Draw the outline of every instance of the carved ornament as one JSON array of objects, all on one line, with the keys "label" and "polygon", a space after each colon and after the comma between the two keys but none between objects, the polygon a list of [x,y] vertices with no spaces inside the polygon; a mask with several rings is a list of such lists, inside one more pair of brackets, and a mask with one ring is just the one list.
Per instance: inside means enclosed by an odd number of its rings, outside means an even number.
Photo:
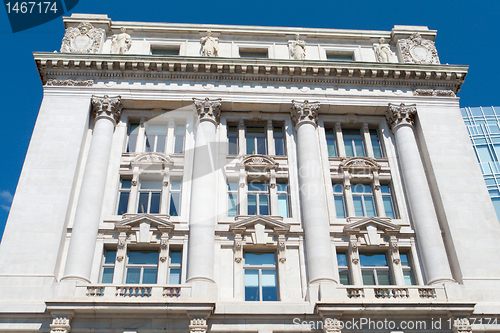
[{"label": "carved ornament", "polygon": [[392,128],[393,131],[399,127],[405,125],[409,126],[413,126],[414,122],[414,118],[417,111],[416,109],[416,105],[410,105],[406,106],[403,102],[399,105],[389,103],[389,109],[386,113],[386,118]]},{"label": "carved ornament", "polygon": [[455,91],[451,90],[447,90],[427,89],[413,89],[413,95],[416,96],[428,96],[449,97],[456,97]]},{"label": "carved ornament", "polygon": [[265,156],[257,155],[249,155],[245,157],[241,161],[240,165],[245,167],[247,169],[274,169],[278,167],[278,164],[271,158]]},{"label": "carved ornament", "polygon": [[393,63],[398,62],[396,56],[389,46],[390,45],[385,42],[385,38],[380,38],[379,43],[378,45],[375,45],[375,51],[378,62],[391,63]]},{"label": "carved ornament", "polygon": [[341,329],[343,328],[343,323],[339,320],[336,318],[326,318],[324,322],[324,331],[327,333],[341,333]]},{"label": "carved ornament", "polygon": [[158,164],[169,165],[173,165],[173,162],[170,157],[160,153],[144,153],[137,155],[132,162],[132,164]]},{"label": "carved ornament", "polygon": [[407,39],[402,39],[399,41],[399,45],[404,63],[425,64],[440,64],[438,54],[434,42],[426,39],[423,39],[419,33],[414,33]]},{"label": "carved ornament", "polygon": [[125,32],[126,30],[123,26],[121,29],[121,33],[113,36],[112,40],[111,49],[111,53],[114,54],[123,54],[127,53],[130,49],[132,44],[132,40],[130,35]]},{"label": "carved ornament", "polygon": [[306,99],[304,102],[300,102],[292,100],[292,106],[291,110],[292,118],[296,126],[297,126],[303,123],[310,123],[317,127],[317,115],[316,111],[320,108],[320,102],[310,102]]},{"label": "carved ornament", "polygon": [[219,39],[214,37],[212,37],[212,33],[211,31],[207,31],[206,36],[201,38],[200,42],[202,46],[201,52],[201,56],[211,57],[215,57],[218,56],[219,44]]},{"label": "carved ornament", "polygon": [[45,85],[48,86],[84,86],[89,87],[94,85],[94,80],[76,80],[70,79],[64,80],[48,79]]},{"label": "carved ornament", "polygon": [[87,22],[83,22],[77,27],[71,27],[67,28],[65,34],[63,38],[60,52],[65,53],[97,53],[99,52],[104,34],[104,29],[99,28],[95,28],[91,23]]},{"label": "carved ornament", "polygon": [[61,317],[55,317],[50,325],[50,329],[51,329],[50,333],[66,333],[70,332],[71,328],[70,323],[70,317],[63,316]]},{"label": "carved ornament", "polygon": [[468,318],[458,318],[453,321],[453,330],[451,331],[458,333],[472,333],[472,328]]},{"label": "carved ornament", "polygon": [[199,118],[199,121],[210,121],[217,125],[219,121],[220,115],[221,99],[216,99],[210,100],[208,97],[203,100],[203,99],[192,98],[195,105],[197,114]]},{"label": "carved ornament", "polygon": [[95,122],[102,118],[106,118],[111,120],[115,125],[119,120],[123,106],[121,103],[121,96],[111,97],[105,95],[102,97],[96,96],[92,96],[92,103],[93,109],[95,113]]},{"label": "carved ornament", "polygon": [[306,56],[306,51],[305,47],[306,45],[305,41],[301,40],[299,34],[296,34],[296,39],[293,41],[289,41],[288,45],[291,59],[300,60],[304,60]]},{"label": "carved ornament", "polygon": [[206,333],[207,331],[208,325],[207,327],[206,319],[202,318],[194,318],[190,320],[189,331],[191,333]]},{"label": "carved ornament", "polygon": [[352,157],[354,158],[349,158],[341,162],[339,166],[340,170],[344,171],[345,170],[358,172],[363,171],[371,172],[372,171],[381,169],[381,166],[371,158],[361,157]]}]

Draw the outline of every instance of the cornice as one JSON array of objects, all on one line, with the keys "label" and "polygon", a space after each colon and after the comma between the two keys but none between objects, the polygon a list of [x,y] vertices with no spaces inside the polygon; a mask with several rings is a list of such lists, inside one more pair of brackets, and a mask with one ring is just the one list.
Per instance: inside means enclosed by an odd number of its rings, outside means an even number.
[{"label": "cornice", "polygon": [[258,59],[211,57],[163,56],[143,55],[81,54],[58,53],[34,53],[34,57],[43,85],[49,79],[60,76],[95,77],[131,78],[219,80],[302,82],[377,85],[391,85],[437,87],[445,87],[457,93],[467,74],[468,66],[432,64],[383,63],[361,62],[340,62],[313,60]]}]

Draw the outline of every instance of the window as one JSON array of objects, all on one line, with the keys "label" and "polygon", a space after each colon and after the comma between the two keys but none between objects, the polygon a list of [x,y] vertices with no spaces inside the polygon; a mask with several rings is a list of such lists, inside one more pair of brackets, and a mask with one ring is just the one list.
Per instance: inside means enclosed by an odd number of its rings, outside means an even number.
[{"label": "window", "polygon": [[180,284],[181,282],[181,269],[182,255],[182,251],[177,251],[171,250],[170,253],[168,268],[168,284]]},{"label": "window", "polygon": [[233,155],[237,155],[238,153],[238,135],[239,137],[238,130],[238,126],[229,125],[228,128],[227,134],[228,138],[228,154]]},{"label": "window", "polygon": [[251,155],[252,154],[260,154],[264,155],[267,154],[267,146],[266,139],[267,135],[264,126],[247,126],[246,131],[246,144],[247,154]]},{"label": "window", "polygon": [[345,285],[351,285],[350,281],[349,272],[347,261],[347,257],[346,253],[337,253],[337,259],[339,275],[339,280],[340,284]]},{"label": "window", "polygon": [[375,129],[369,129],[370,136],[373,150],[373,154],[374,158],[382,158],[382,153],[378,131]]},{"label": "window", "polygon": [[169,211],[169,215],[172,216],[179,216],[180,214],[181,194],[182,182],[179,180],[172,180],[170,183],[170,190]]},{"label": "window", "polygon": [[386,254],[382,253],[375,253],[363,254],[359,253],[363,285],[390,285],[391,283],[389,268],[387,262]]},{"label": "window", "polygon": [[158,263],[159,255],[158,251],[129,251],[128,260],[126,267],[126,284],[156,284],[157,280]]},{"label": "window", "polygon": [[145,132],[145,152],[165,152],[165,150],[167,135],[168,126],[164,125],[156,124],[149,124]]},{"label": "window", "polygon": [[101,276],[101,283],[106,284],[112,283],[113,281],[114,272],[116,256],[116,250],[105,250],[104,253],[103,258],[103,262]]},{"label": "window", "polygon": [[141,213],[160,214],[161,197],[162,181],[155,181],[143,180],[140,185],[139,196],[138,208],[137,212]]},{"label": "window", "polygon": [[258,215],[256,214],[265,215],[269,215],[269,184],[262,182],[253,181],[248,184],[248,193],[247,197],[248,207],[248,215]]},{"label": "window", "polygon": [[122,179],[120,185],[119,195],[118,202],[117,215],[122,215],[126,213],[127,213],[128,207],[128,203],[130,195],[131,184],[131,180],[126,180]]},{"label": "window", "polygon": [[136,151],[136,147],[138,134],[140,124],[138,123],[130,123],[129,126],[128,133],[127,152],[134,152]]},{"label": "window", "polygon": [[231,182],[229,183],[228,184],[228,217],[232,217],[237,216],[239,211],[238,190],[238,183],[236,182]]},{"label": "window", "polygon": [[385,216],[395,219],[396,218],[393,200],[392,197],[391,190],[390,186],[386,185],[381,185],[380,187],[382,195],[383,204],[385,212]]},{"label": "window", "polygon": [[289,203],[288,186],[286,182],[278,182],[277,185],[278,206],[279,210],[279,215],[283,217],[284,218],[288,218],[290,214],[289,213]]},{"label": "window", "polygon": [[363,137],[361,131],[358,129],[344,129],[342,130],[346,156],[349,157],[365,157],[365,151],[363,141]]},{"label": "window", "polygon": [[327,50],[326,56],[328,61],[353,61],[354,59],[353,53],[349,53],[333,52],[328,52]]},{"label": "window", "polygon": [[405,285],[416,285],[415,280],[408,254],[405,254],[401,253],[400,256],[401,265],[403,270],[403,275],[405,283]]},{"label": "window", "polygon": [[184,153],[184,149],[185,131],[185,125],[183,124],[178,124],[175,126],[174,145],[174,153]]},{"label": "window", "polygon": [[356,217],[372,216],[376,216],[372,190],[370,185],[357,184],[357,185],[351,185],[355,214]]},{"label": "window", "polygon": [[345,205],[343,193],[343,185],[339,184],[333,184],[334,200],[336,215],[337,218],[346,218],[345,207]]},{"label": "window", "polygon": [[326,128],[325,131],[327,144],[328,154],[329,157],[337,157],[337,147],[335,130],[331,128]]},{"label": "window", "polygon": [[155,47],[151,47],[151,53],[152,55],[169,56],[178,56],[179,54],[179,47],[167,47],[153,46]]},{"label": "window", "polygon": [[241,58],[268,58],[268,54],[267,49],[239,49],[239,53]]},{"label": "window", "polygon": [[244,258],[244,267],[245,273],[244,277],[245,285],[245,301],[278,301],[277,285],[276,272],[275,253],[245,253]]},{"label": "window", "polygon": [[285,150],[285,143],[284,128],[280,126],[274,126],[273,131],[273,135],[275,147],[275,155],[278,156],[284,156],[286,155]]}]

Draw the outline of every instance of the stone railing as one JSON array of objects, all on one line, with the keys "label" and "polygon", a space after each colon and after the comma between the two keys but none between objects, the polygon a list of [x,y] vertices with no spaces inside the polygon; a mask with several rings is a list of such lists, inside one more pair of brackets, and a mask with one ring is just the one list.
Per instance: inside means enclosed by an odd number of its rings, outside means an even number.
[{"label": "stone railing", "polygon": [[[427,301],[431,302],[436,300],[443,301],[447,299],[445,291],[443,286],[432,286],[434,287],[426,286],[337,286],[338,294],[342,299],[342,295],[345,295],[347,300],[357,301],[365,299],[370,299],[383,301],[386,300],[405,300],[423,302]],[[344,288],[345,293],[341,292]]]},{"label": "stone railing", "polygon": [[124,300],[125,301],[139,298],[144,299],[171,301],[188,298],[191,296],[191,285],[134,285],[118,285],[100,284],[98,285],[91,285],[77,286],[75,297],[78,298],[93,298],[112,299],[116,301]]}]

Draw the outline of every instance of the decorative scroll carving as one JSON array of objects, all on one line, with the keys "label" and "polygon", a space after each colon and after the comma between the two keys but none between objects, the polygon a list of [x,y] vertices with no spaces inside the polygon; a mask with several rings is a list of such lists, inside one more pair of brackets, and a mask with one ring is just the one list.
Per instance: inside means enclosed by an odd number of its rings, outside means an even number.
[{"label": "decorative scroll carving", "polygon": [[173,165],[173,162],[170,157],[160,153],[143,153],[137,156],[136,156],[132,162],[132,164],[137,164],[135,163],[142,164],[144,163],[149,164],[160,163],[164,164]]},{"label": "decorative scroll carving", "polygon": [[343,326],[342,322],[336,318],[326,318],[324,322],[324,329],[323,329],[325,333],[341,333],[341,330]]},{"label": "decorative scroll carving", "polygon": [[234,242],[234,256],[235,260],[237,263],[241,263],[243,257],[242,252],[242,234],[240,233],[235,233]]},{"label": "decorative scroll carving", "polygon": [[87,22],[83,22],[77,27],[69,27],[66,31],[62,41],[62,45],[60,51],[64,53],[97,53],[99,52],[104,34],[104,29],[99,28],[95,28],[91,23]]},{"label": "decorative scroll carving", "polygon": [[389,103],[389,109],[386,113],[386,118],[393,130],[393,131],[400,126],[404,125],[413,126],[414,122],[414,117],[416,113],[416,105],[412,105],[406,106],[403,102],[399,105]]},{"label": "decorative scroll carving", "polygon": [[193,98],[193,102],[194,102],[199,120],[202,121],[206,120],[211,121],[217,125],[219,121],[220,115],[221,99],[210,100],[207,96],[204,100],[202,99]]},{"label": "decorative scroll carving", "polygon": [[107,118],[113,121],[115,125],[119,120],[123,106],[121,103],[121,96],[111,97],[107,95],[102,97],[96,96],[92,96],[92,103],[93,109],[95,113],[95,121],[101,118]]},{"label": "decorative scroll carving", "polygon": [[265,156],[261,156],[249,155],[242,159],[241,164],[243,167],[244,165],[246,169],[257,169],[261,170],[274,169],[278,167],[278,164],[271,158]]},{"label": "decorative scroll carving", "polygon": [[278,239],[278,254],[279,262],[284,263],[286,260],[286,236],[283,234],[279,234]]},{"label": "decorative scroll carving", "polygon": [[123,26],[121,29],[121,33],[113,36],[112,40],[111,49],[111,53],[114,54],[123,54],[127,53],[130,49],[132,44],[132,40],[130,35],[125,32],[126,30]]},{"label": "decorative scroll carving", "polygon": [[399,45],[404,63],[429,64],[440,64],[439,58],[437,52],[434,42],[426,39],[423,39],[419,33],[414,33],[407,39],[402,39],[399,41]]},{"label": "decorative scroll carving", "polygon": [[291,108],[292,119],[297,126],[302,123],[308,122],[317,127],[317,115],[316,111],[320,108],[320,102],[310,102],[306,99],[304,102],[300,102],[292,100],[292,110]]},{"label": "decorative scroll carving", "polygon": [[391,49],[389,45],[390,44],[385,43],[385,38],[380,38],[379,43],[378,45],[375,45],[375,51],[378,62],[391,63],[397,62],[397,58],[393,51]]},{"label": "decorative scroll carving", "polygon": [[70,79],[64,80],[48,79],[45,85],[48,86],[93,86],[94,84],[94,80],[76,80]]},{"label": "decorative scroll carving", "polygon": [[413,95],[416,96],[429,96],[450,97],[455,97],[456,95],[454,91],[452,90],[447,90],[427,89],[413,89]]},{"label": "decorative scroll carving", "polygon": [[207,327],[206,319],[202,318],[194,318],[190,320],[190,322],[189,329],[190,333],[206,333],[207,331],[208,325]]},{"label": "decorative scroll carving", "polygon": [[469,318],[457,318],[453,321],[453,325],[452,332],[461,333],[472,333],[472,330],[471,325],[468,319]]},{"label": "decorative scroll carving", "polygon": [[339,166],[339,170],[347,170],[353,172],[367,171],[368,172],[380,170],[380,165],[370,158],[362,157],[353,157],[341,162]]},{"label": "decorative scroll carving", "polygon": [[213,57],[217,57],[218,55],[219,46],[219,42],[218,38],[216,38],[212,37],[212,32],[207,30],[206,37],[201,37],[200,42],[202,46],[201,54],[202,56]]},{"label": "decorative scroll carving", "polygon": [[300,35],[296,33],[295,37],[295,41],[291,41],[288,43],[289,47],[290,57],[293,59],[297,60],[301,60],[305,59],[306,55],[306,51],[305,46],[306,45],[305,41],[301,40],[300,39]]},{"label": "decorative scroll carving", "polygon": [[61,316],[59,317],[54,317],[52,322],[50,325],[50,329],[51,329],[50,333],[69,333],[71,328],[70,323],[70,319],[72,319],[68,316]]}]

